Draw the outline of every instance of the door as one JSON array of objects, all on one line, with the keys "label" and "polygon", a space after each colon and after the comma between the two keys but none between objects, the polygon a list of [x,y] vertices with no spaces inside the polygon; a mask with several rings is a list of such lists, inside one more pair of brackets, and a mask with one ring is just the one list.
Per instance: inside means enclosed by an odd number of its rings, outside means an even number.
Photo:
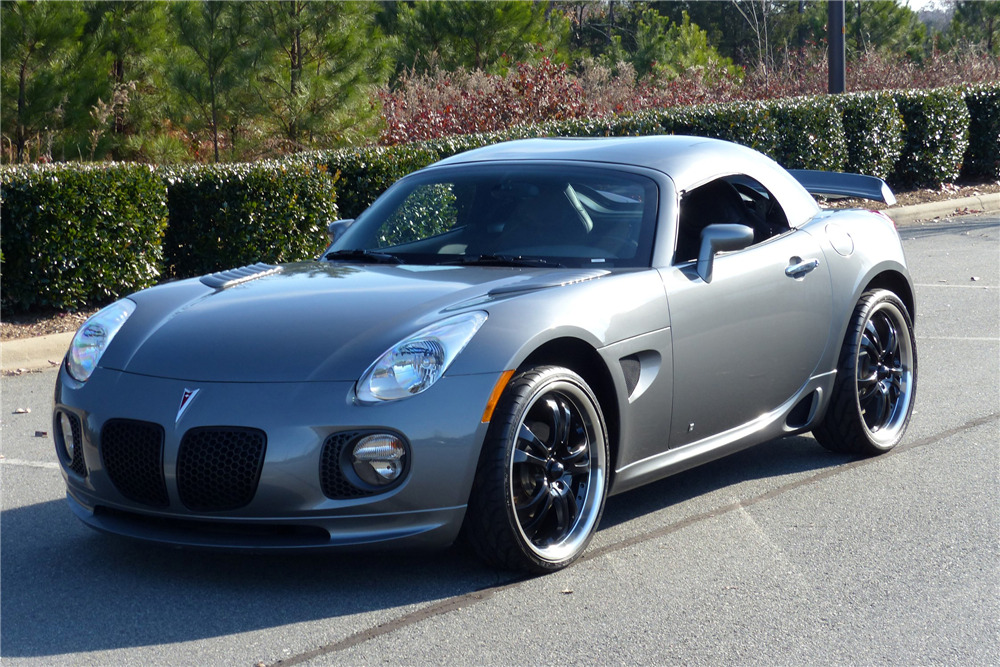
[{"label": "door", "polygon": [[716,256],[711,283],[698,279],[693,263],[661,270],[668,297],[673,341],[674,397],[670,447],[684,446],[750,422],[773,410],[794,395],[815,371],[826,345],[832,321],[831,282],[819,244],[805,232],[789,231],[742,250]]}]

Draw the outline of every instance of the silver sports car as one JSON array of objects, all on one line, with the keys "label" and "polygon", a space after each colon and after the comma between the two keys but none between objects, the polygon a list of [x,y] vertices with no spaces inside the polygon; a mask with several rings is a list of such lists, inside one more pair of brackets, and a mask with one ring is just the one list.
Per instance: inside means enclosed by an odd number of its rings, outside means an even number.
[{"label": "silver sports car", "polygon": [[914,292],[894,224],[882,214],[859,210],[821,211],[811,193],[893,200],[882,180],[858,175],[787,171],[754,150],[718,140],[672,137],[525,140],[491,146],[447,159],[401,179],[355,220],[330,224],[331,245],[318,260],[277,266],[260,264],[154,287],[118,301],[92,317],[76,334],[58,377],[53,429],[72,511],[87,525],[104,531],[174,545],[251,550],[446,546],[462,534],[488,564],[543,573],[565,567],[585,551],[610,496],[772,438],[809,431],[828,449],[868,456],[889,450],[903,438],[913,407],[918,363],[913,332]]}]

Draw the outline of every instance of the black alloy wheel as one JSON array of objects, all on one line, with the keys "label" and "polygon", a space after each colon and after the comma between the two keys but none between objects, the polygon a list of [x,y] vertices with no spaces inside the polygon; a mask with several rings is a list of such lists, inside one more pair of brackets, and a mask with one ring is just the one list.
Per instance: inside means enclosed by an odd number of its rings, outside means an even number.
[{"label": "black alloy wheel", "polygon": [[477,474],[466,520],[466,535],[481,557],[496,567],[541,573],[553,571],[569,565],[583,553],[600,520],[607,490],[608,450],[606,428],[597,399],[581,377],[565,368],[546,366],[526,370],[512,379],[494,413]]}]

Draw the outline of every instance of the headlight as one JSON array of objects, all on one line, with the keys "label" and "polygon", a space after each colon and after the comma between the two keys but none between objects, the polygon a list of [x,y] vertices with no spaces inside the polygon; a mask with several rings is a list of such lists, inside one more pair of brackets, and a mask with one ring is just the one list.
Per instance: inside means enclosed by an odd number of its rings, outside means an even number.
[{"label": "headlight", "polygon": [[86,382],[97,366],[100,359],[110,342],[130,315],[134,312],[136,305],[132,300],[123,299],[101,310],[86,321],[77,332],[72,341],[67,358],[67,369],[70,375],[79,382]]},{"label": "headlight", "polygon": [[357,397],[363,403],[375,403],[400,399],[421,393],[434,384],[442,375],[487,319],[487,312],[477,311],[448,318],[426,328],[396,344],[379,357],[362,376],[357,385]]}]

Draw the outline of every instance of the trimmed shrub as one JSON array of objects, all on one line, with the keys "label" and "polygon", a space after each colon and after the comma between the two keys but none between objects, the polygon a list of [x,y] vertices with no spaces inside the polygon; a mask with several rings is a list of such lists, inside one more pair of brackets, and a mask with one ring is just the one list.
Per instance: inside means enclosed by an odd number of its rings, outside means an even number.
[{"label": "trimmed shrub", "polygon": [[168,185],[169,226],[164,242],[164,257],[168,274],[173,277],[187,277],[258,262],[288,262],[316,256],[327,245],[326,225],[337,217],[335,180],[328,175],[325,167],[296,162],[262,162],[253,164],[198,166],[164,171],[163,176]]},{"label": "trimmed shrub", "polygon": [[401,177],[439,159],[437,153],[418,144],[403,144],[387,148],[372,146],[317,153],[313,154],[311,159],[324,166],[327,172],[335,177],[337,184],[337,203],[341,217],[349,219],[356,217],[373,202],[376,197]]},{"label": "trimmed shrub", "polygon": [[969,144],[964,156],[962,175],[969,178],[1000,178],[1000,84],[985,84],[967,87],[964,91],[964,100],[970,115]]},{"label": "trimmed shrub", "polygon": [[962,95],[955,90],[938,89],[927,91],[899,91],[892,94],[903,118],[905,126],[903,150],[892,177],[892,185],[897,186],[935,186],[955,180],[959,175],[963,158],[969,142],[969,113]]},{"label": "trimmed shrub", "polygon": [[73,311],[85,305],[99,305],[155,283],[162,265],[161,244],[167,222],[166,188],[153,167],[123,164],[86,166],[73,164],[1,168],[0,173],[0,215],[3,221],[2,245],[3,307],[18,310],[46,307]]},{"label": "trimmed shrub", "polygon": [[743,144],[772,156],[777,150],[779,133],[774,121],[769,104],[758,102],[741,102],[726,104],[714,104],[695,107],[670,109],[664,113],[661,123],[665,133],[690,135],[721,139]]},{"label": "trimmed shrub", "polygon": [[892,95],[880,93],[851,93],[837,96],[835,103],[841,111],[847,151],[845,170],[886,179],[892,174],[896,163],[902,154],[904,122]]},{"label": "trimmed shrub", "polygon": [[828,171],[840,171],[844,169],[847,146],[844,128],[839,110],[829,96],[802,97],[766,103],[776,131],[775,148],[770,154],[779,164],[789,169],[810,169]]}]

